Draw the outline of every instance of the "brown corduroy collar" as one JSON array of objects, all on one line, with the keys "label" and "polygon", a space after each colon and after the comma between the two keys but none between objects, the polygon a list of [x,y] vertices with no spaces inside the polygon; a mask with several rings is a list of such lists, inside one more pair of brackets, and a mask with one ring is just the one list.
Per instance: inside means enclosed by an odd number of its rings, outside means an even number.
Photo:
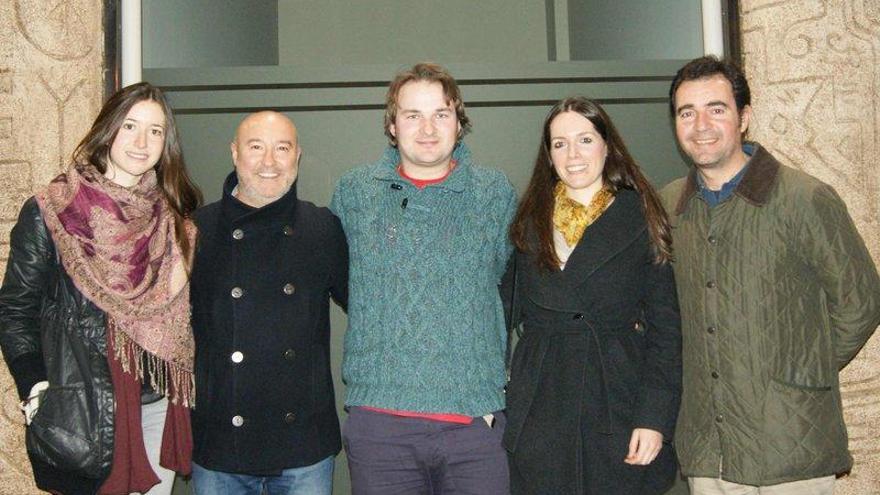
[{"label": "brown corduroy collar", "polygon": [[[757,143],[751,143],[754,147],[754,152],[749,162],[748,168],[734,191],[734,193],[755,206],[763,206],[767,202],[769,195],[776,183],[780,166],[779,162],[768,152]],[[685,210],[689,201],[699,190],[696,167],[692,167],[686,179],[685,185],[679,198],[674,212],[676,216],[681,215]]]}]

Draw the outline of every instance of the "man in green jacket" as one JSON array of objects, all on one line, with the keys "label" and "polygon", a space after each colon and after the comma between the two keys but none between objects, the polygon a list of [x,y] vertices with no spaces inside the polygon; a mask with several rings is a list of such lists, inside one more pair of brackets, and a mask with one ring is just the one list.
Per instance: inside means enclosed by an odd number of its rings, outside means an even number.
[{"label": "man in green jacket", "polygon": [[758,143],[742,142],[751,114],[749,86],[741,70],[732,63],[704,56],[687,63],[677,74],[669,91],[678,144],[694,164],[688,176],[670,184],[661,192],[673,226],[674,264],[681,306],[684,359],[683,401],[675,439],[683,474],[688,477],[692,494],[833,494],[835,475],[849,471],[852,464],[842,412],[838,372],[852,360],[880,323],[880,280],[872,260],[843,203],[832,187],[802,172],[782,165]]}]

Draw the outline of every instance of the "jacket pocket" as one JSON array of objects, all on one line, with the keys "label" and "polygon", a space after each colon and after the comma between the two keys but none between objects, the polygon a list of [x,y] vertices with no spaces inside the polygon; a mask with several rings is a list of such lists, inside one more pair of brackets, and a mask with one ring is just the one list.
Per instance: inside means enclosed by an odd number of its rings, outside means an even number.
[{"label": "jacket pocket", "polygon": [[790,479],[794,476],[811,477],[823,475],[847,463],[849,456],[846,446],[846,433],[839,402],[834,391],[821,387],[817,388],[783,383],[776,380],[770,380],[764,403],[764,418],[762,448],[766,473],[762,478],[767,480]]},{"label": "jacket pocket", "polygon": [[827,311],[821,311],[816,314],[810,314],[794,325],[780,325],[776,330],[774,359],[771,378],[779,383],[805,390],[826,391],[837,385],[837,371],[834,361],[834,355],[830,327],[830,323],[827,319]]},{"label": "jacket pocket", "polygon": [[40,460],[65,471],[73,471],[92,478],[99,478],[106,474],[101,462],[101,450],[97,444],[97,415],[95,409],[89,406],[86,394],[82,386],[50,386],[44,393],[39,408],[26,432],[26,446],[28,451]]}]

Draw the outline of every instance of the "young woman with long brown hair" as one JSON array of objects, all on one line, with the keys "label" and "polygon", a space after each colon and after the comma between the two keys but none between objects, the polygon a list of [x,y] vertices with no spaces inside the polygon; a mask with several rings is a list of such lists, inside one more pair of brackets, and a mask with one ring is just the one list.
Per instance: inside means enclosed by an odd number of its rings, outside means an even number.
[{"label": "young woman with long brown hair", "polygon": [[512,494],[642,494],[661,493],[672,483],[677,469],[671,443],[680,397],[681,349],[679,312],[670,260],[672,251],[669,222],[656,193],[633,160],[606,112],[597,103],[577,96],[558,102],[547,115],[533,173],[510,230],[516,253],[501,292],[508,297],[514,324],[523,323],[523,333],[513,358],[507,398],[508,427],[504,441],[509,453]]},{"label": "young woman with long brown hair", "polygon": [[188,407],[193,405],[192,365],[193,347],[189,315],[188,279],[196,231],[188,217],[201,203],[201,194],[187,174],[171,109],[161,91],[146,82],[124,88],[110,97],[74,153],[70,167],[25,203],[11,236],[7,270],[0,293],[0,346],[21,398],[27,424],[26,445],[38,488],[60,494],[170,494],[175,471],[188,473],[191,442]]}]

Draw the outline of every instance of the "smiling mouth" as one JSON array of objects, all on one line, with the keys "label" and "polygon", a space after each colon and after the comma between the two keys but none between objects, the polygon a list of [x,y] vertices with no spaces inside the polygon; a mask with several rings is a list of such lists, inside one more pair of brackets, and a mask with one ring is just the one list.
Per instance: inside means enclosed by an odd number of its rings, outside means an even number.
[{"label": "smiling mouth", "polygon": [[577,165],[573,166],[569,166],[565,168],[568,173],[577,173],[585,171],[588,169],[588,165]]},{"label": "smiling mouth", "polygon": [[128,151],[124,154],[130,158],[137,160],[144,160],[148,159],[149,155],[145,153],[132,152]]},{"label": "smiling mouth", "polygon": [[272,179],[276,178],[281,174],[270,172],[261,172],[256,175],[259,177],[265,179]]},{"label": "smiling mouth", "polygon": [[710,145],[715,143],[719,140],[716,138],[712,138],[710,139],[697,139],[693,141],[695,144],[700,145]]}]

